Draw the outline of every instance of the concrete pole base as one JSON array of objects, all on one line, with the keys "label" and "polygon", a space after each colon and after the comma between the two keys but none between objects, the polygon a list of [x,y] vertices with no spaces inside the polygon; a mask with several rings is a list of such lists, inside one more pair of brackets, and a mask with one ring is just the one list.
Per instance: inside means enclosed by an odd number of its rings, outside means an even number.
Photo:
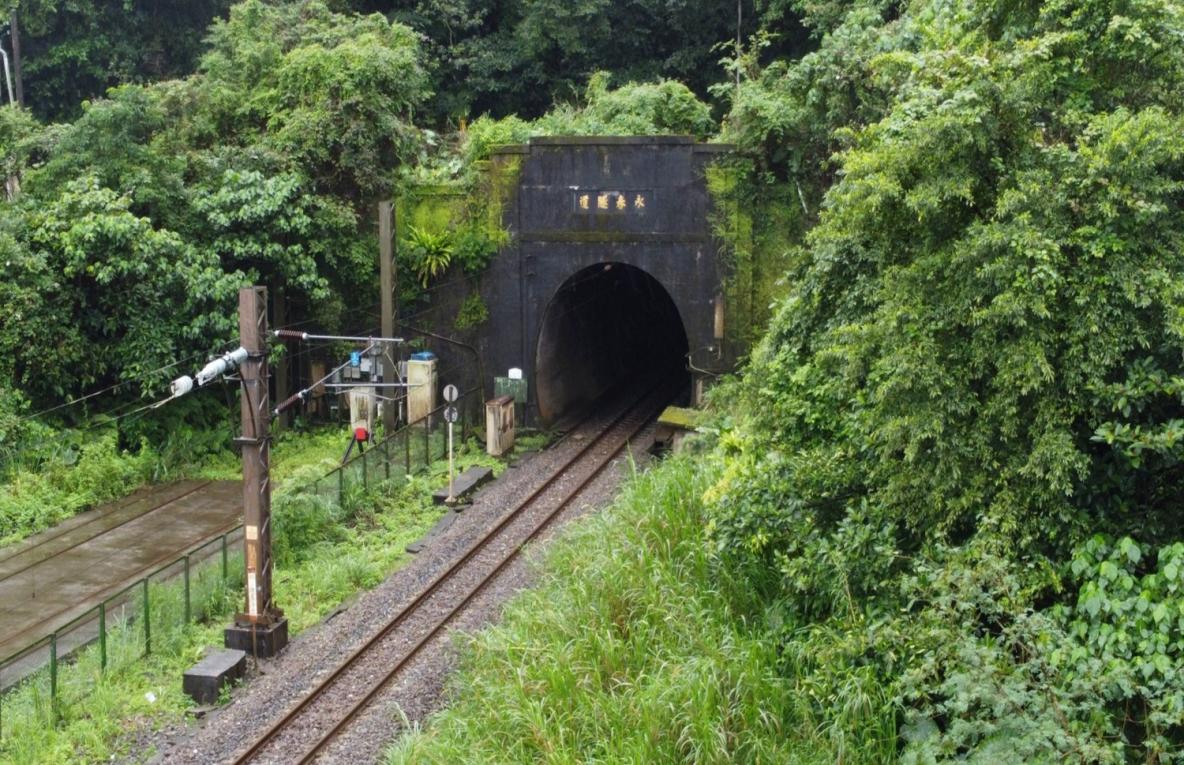
[{"label": "concrete pole base", "polygon": [[224,647],[245,651],[256,658],[271,658],[281,652],[288,642],[288,619],[282,617],[268,625],[237,622],[224,630]]}]

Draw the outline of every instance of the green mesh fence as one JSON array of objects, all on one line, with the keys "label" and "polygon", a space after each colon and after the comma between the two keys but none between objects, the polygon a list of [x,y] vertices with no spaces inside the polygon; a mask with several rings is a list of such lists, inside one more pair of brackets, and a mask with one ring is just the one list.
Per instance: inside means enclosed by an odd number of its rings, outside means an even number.
[{"label": "green mesh fence", "polygon": [[[0,738],[6,734],[5,704],[20,696],[15,715],[34,715],[33,724],[57,725],[63,706],[79,706],[105,672],[132,665],[154,651],[169,651],[181,644],[186,626],[214,611],[243,580],[240,526],[204,543],[131,584],[57,630],[0,660]],[[334,470],[299,489],[342,505],[351,492],[366,491],[385,481],[402,479],[447,456],[447,428],[443,404],[418,421],[405,425]],[[463,439],[480,404],[478,390],[469,390],[455,404],[461,415],[454,437]],[[63,664],[77,665],[81,671],[61,672]]]}]

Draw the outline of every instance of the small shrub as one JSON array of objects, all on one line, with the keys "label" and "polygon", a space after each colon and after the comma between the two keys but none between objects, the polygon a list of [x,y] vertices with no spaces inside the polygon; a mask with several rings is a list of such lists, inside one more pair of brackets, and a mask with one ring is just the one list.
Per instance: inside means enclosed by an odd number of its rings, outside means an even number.
[{"label": "small shrub", "polygon": [[342,510],[335,504],[315,495],[301,494],[275,496],[272,505],[272,538],[273,552],[276,562],[281,565],[292,565],[305,559],[317,545],[333,543],[340,540],[344,529],[340,526]]},{"label": "small shrub", "polygon": [[502,245],[508,241],[508,234],[500,229],[490,230],[478,222],[459,229],[453,247],[453,258],[468,274],[479,274],[487,267]]},{"label": "small shrub", "polygon": [[478,292],[474,292],[466,297],[457,313],[454,323],[455,330],[464,331],[483,324],[489,317],[488,308]]}]

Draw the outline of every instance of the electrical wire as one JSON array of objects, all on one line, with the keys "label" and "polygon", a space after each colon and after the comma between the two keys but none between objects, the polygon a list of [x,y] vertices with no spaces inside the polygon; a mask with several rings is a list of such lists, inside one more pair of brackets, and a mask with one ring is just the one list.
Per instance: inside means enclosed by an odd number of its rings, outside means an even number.
[{"label": "electrical wire", "polygon": [[[348,360],[332,370],[320,379],[294,394],[284,401],[279,403],[273,411],[273,415],[277,415],[284,410],[298,401],[303,401],[305,396],[315,388],[331,378],[335,374],[351,364],[353,360]],[[373,342],[360,352],[365,355],[376,346]]]},{"label": "electrical wire", "polygon": [[[129,379],[84,395],[76,399],[33,413],[19,417],[20,421],[37,418],[56,411],[73,406],[104,394],[132,384],[143,383],[138,379]],[[204,351],[197,353],[150,371],[143,373],[143,376],[153,375],[176,367],[208,354]],[[219,347],[220,351],[233,343],[227,343]]]}]

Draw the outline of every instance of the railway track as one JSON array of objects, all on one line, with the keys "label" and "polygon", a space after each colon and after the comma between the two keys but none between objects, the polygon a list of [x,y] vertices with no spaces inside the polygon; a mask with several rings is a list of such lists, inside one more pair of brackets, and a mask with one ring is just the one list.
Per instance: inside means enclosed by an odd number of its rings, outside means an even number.
[{"label": "railway track", "polygon": [[68,522],[33,537],[25,543],[18,543],[0,555],[0,581],[10,578],[62,555],[132,522],[141,520],[169,505],[210,486],[213,480],[185,482],[177,488],[168,488],[156,495],[151,492],[136,494],[114,501],[107,510],[76,517],[73,523]]},{"label": "railway track", "polygon": [[[526,544],[538,537],[649,423],[674,394],[668,381],[662,381],[623,407],[578,450],[533,491],[503,515],[447,568],[435,576],[417,595],[232,761],[238,765],[260,762],[308,763],[319,757],[380,694],[432,642],[520,555]],[[579,433],[583,423],[570,433]]]},{"label": "railway track", "polygon": [[4,661],[0,686],[6,686],[41,665],[37,646],[52,634],[66,626],[69,634],[58,635],[59,656],[83,643],[97,630],[87,626],[97,623],[97,606],[133,581],[233,530],[238,523],[236,509],[241,502],[241,487],[228,481],[190,480],[138,491],[97,510],[76,516],[56,527],[26,540],[0,553],[0,660]]}]

